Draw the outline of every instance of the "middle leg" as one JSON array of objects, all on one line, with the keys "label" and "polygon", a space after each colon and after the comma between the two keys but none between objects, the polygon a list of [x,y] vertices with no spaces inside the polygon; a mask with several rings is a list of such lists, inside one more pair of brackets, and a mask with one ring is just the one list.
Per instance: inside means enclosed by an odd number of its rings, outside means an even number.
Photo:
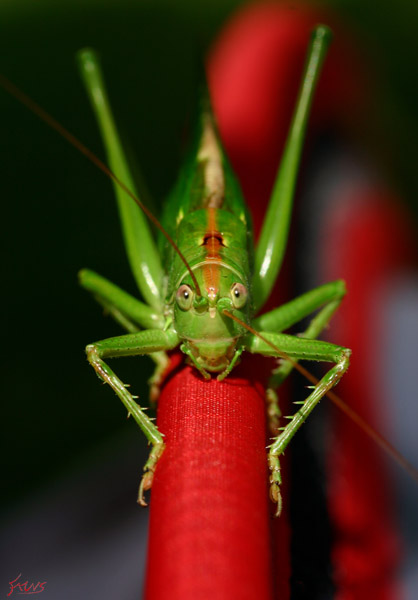
[{"label": "middle leg", "polygon": [[[278,333],[290,327],[303,319],[316,310],[322,308],[313,318],[307,327],[298,337],[309,339],[316,339],[327,325],[338,308],[346,292],[345,283],[341,279],[318,287],[271,311],[255,319],[254,324],[255,328]],[[266,392],[267,411],[269,428],[273,435],[277,435],[281,413],[279,406],[277,389],[294,369],[294,363],[280,358],[279,365],[272,373]]]}]

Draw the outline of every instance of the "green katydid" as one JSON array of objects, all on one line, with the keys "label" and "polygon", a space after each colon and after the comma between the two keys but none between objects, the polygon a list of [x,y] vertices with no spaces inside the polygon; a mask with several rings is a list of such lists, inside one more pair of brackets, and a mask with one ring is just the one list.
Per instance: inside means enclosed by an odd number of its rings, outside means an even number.
[{"label": "green katydid", "polygon": [[[203,100],[195,147],[190,160],[182,172],[167,204],[162,225],[178,248],[161,240],[160,249],[164,264],[170,265],[169,273],[164,273],[160,256],[143,213],[119,184],[115,184],[129,262],[146,305],[136,300],[91,271],[80,272],[80,282],[118,319],[120,314],[132,326],[147,329],[91,344],[86,349],[88,358],[99,377],[111,386],[145,434],[152,448],[140,486],[139,502],[144,505],[143,490],[151,488],[154,471],[164,448],[163,438],[157,427],[147,416],[105,360],[114,357],[150,354],[158,362],[153,384],[157,385],[166,361],[164,353],[179,346],[203,377],[208,378],[212,372],[221,380],[230,373],[244,350],[267,355],[336,363],[314,388],[300,409],[271,445],[268,458],[271,475],[271,497],[280,504],[280,474],[279,459],[290,440],[323,395],[335,385],[348,368],[350,350],[314,339],[329,321],[344,296],[344,283],[339,281],[325,285],[271,312],[254,319],[270,294],[279,270],[285,249],[294,189],[310,105],[331,34],[327,27],[320,26],[314,31],[301,88],[285,150],[260,238],[253,260],[250,218],[238,184],[229,166],[217,132],[209,101]],[[133,184],[114,124],[97,58],[90,50],[79,53],[81,71],[101,129],[113,173],[132,191]],[[317,309],[321,309],[301,338],[279,333]],[[287,375],[294,363],[287,361],[273,374],[268,395],[273,408],[277,398],[273,391]],[[257,336],[245,327],[252,325],[261,332]]]},{"label": "green katydid", "polygon": [[[268,457],[272,498],[277,504],[280,513],[280,471],[279,458],[298,429],[323,396],[335,386],[349,366],[350,349],[316,340],[337,309],[345,294],[344,281],[337,281],[323,285],[270,312],[256,316],[268,298],[280,269],[286,245],[295,185],[310,106],[331,35],[328,27],[318,26],[313,33],[301,86],[285,149],[258,244],[253,252],[250,218],[238,184],[223,150],[208,98],[203,98],[195,146],[167,203],[159,246],[155,243],[144,212],[156,223],[155,219],[136,197],[133,182],[114,123],[97,57],[90,49],[79,52],[79,65],[105,142],[110,169],[48,115],[2,77],[2,85],[27,105],[85,154],[114,180],[127,253],[131,268],[144,302],[135,298],[101,276],[89,270],[80,271],[80,282],[129,334],[87,345],[87,358],[100,378],[111,386],[146,436],[152,448],[145,466],[138,497],[139,503],[145,505],[144,490],[150,488],[157,463],[164,450],[163,436],[126,387],[105,361],[107,358],[148,354],[157,364],[150,393],[155,397],[168,359],[166,353],[178,346],[205,379],[216,373],[219,380],[225,378],[239,361],[242,351],[283,358],[281,364],[272,374],[267,392],[272,424],[276,428],[279,413],[275,391],[295,366],[314,383],[313,389],[300,408],[270,445]],[[319,382],[297,363],[299,359],[330,362],[335,364]],[[315,316],[300,337],[280,333],[316,311]],[[376,441],[386,446],[378,435],[371,432]],[[162,264],[170,266],[167,273]],[[342,402],[333,394],[334,401]]]}]

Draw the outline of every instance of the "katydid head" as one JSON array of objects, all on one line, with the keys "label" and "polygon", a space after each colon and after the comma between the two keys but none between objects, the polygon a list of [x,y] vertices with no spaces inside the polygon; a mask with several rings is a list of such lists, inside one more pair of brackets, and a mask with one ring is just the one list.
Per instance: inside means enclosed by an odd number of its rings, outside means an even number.
[{"label": "katydid head", "polygon": [[221,372],[226,369],[235,355],[238,339],[247,332],[242,325],[224,316],[224,310],[230,311],[237,315],[243,323],[250,323],[250,303],[247,285],[242,280],[238,273],[229,266],[218,261],[205,261],[192,267],[195,277],[198,282],[201,292],[200,297],[196,292],[191,277],[187,274],[181,279],[173,296],[172,303],[174,326],[179,336],[183,341],[184,349],[197,367],[202,371]]}]

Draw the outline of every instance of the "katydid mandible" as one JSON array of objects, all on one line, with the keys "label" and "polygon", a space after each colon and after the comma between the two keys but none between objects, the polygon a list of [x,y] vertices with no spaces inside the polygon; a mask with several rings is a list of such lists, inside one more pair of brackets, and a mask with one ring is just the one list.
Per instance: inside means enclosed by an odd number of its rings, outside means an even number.
[{"label": "katydid mandible", "polygon": [[[279,514],[281,506],[279,458],[293,436],[319,401],[339,380],[348,368],[351,350],[315,339],[327,324],[344,296],[346,289],[342,280],[326,284],[268,313],[255,317],[267,300],[279,272],[286,245],[295,185],[310,106],[331,35],[328,27],[318,26],[313,33],[301,86],[288,137],[259,242],[253,253],[250,217],[238,184],[222,147],[208,97],[203,96],[195,145],[165,208],[162,225],[177,247],[162,238],[156,247],[145,215],[116,181],[115,186],[128,258],[144,303],[132,297],[99,275],[87,270],[80,271],[80,283],[131,333],[90,344],[86,349],[88,360],[100,378],[111,386],[142,430],[152,446],[139,489],[138,502],[145,505],[144,490],[151,488],[155,468],[164,450],[163,436],[107,362],[107,358],[148,354],[156,361],[156,371],[152,381],[152,395],[156,395],[163,371],[168,361],[166,352],[178,347],[205,379],[216,373],[219,380],[224,379],[238,362],[243,351],[286,358],[272,375],[267,393],[273,428],[279,413],[275,391],[299,359],[330,362],[335,364],[316,385],[299,409],[269,447],[270,493]],[[114,123],[97,57],[91,50],[83,50],[78,55],[82,75],[102,133],[111,170],[126,187],[134,193],[134,186]],[[302,337],[286,335],[281,332],[319,309]],[[166,273],[162,265],[171,265]],[[259,330],[259,335],[247,328]]]}]

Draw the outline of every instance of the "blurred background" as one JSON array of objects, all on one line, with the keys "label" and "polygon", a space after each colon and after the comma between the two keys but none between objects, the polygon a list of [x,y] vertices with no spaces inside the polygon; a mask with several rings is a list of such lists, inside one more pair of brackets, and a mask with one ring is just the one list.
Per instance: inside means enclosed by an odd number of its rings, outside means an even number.
[{"label": "blurred background", "polygon": [[[133,294],[135,290],[124,253],[112,188],[108,180],[53,131],[0,90],[1,123],[3,287],[2,408],[2,504],[4,545],[0,582],[0,592],[6,597],[9,582],[22,572],[24,581],[48,581],[44,598],[138,598],[145,559],[147,512],[135,506],[136,491],[146,452],[145,441],[112,392],[102,387],[85,360],[84,345],[122,332],[77,284],[77,271],[83,267],[94,269]],[[102,158],[103,152],[94,120],[76,69],[74,53],[84,45],[98,48],[115,113],[140,178],[145,180],[158,208],[172,185],[185,148],[202,57],[224,22],[244,3],[230,0],[192,1],[82,2],[63,0],[59,2],[3,1],[0,10],[1,71]],[[365,129],[359,128],[351,136],[362,152],[373,158],[373,167],[398,194],[415,223],[417,215],[416,147],[418,136],[417,37],[418,5],[406,0],[397,3],[336,0],[321,5],[325,13],[332,10],[364,60],[365,77],[373,82],[375,96]],[[117,373],[144,399],[152,366],[146,358],[120,360]],[[404,331],[417,331],[418,317],[410,302],[400,311],[407,316]],[[409,382],[408,393],[416,394],[416,385]],[[296,13],[304,5],[293,3]],[[395,384],[396,390],[408,376]]]}]

